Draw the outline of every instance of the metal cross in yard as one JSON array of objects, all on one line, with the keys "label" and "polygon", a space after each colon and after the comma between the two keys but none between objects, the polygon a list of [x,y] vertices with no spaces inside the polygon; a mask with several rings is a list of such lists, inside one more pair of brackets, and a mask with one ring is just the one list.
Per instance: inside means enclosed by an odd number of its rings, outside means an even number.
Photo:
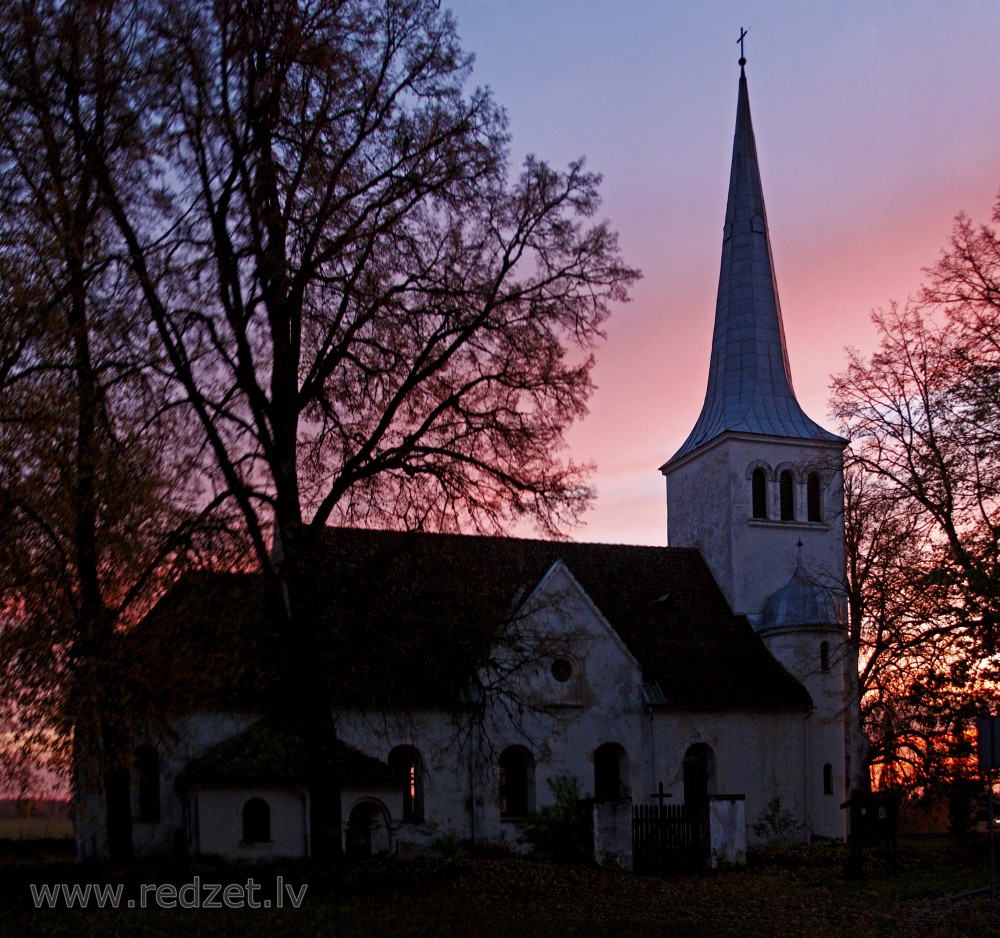
[{"label": "metal cross in yard", "polygon": [[672,794],[664,792],[664,787],[662,781],[658,783],[658,790],[649,797],[657,799],[660,810],[662,808],[666,799],[672,798]]}]

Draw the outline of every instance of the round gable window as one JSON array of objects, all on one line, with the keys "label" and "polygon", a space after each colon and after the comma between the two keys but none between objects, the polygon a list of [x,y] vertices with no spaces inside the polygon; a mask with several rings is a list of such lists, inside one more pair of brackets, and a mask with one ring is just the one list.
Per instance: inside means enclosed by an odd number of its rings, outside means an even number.
[{"label": "round gable window", "polygon": [[553,660],[551,667],[551,673],[555,680],[561,683],[564,683],[569,680],[573,672],[573,665],[568,659],[560,657]]}]

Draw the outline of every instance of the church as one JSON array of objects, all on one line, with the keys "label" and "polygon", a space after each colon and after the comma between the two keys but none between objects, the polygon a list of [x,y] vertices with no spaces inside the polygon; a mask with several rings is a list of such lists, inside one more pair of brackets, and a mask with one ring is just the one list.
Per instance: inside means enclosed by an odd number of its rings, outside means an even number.
[{"label": "church", "polygon": [[[845,838],[846,734],[843,667],[844,615],[843,440],[808,418],[794,395],[773,266],[743,59],[708,384],[703,409],[690,435],[660,469],[666,480],[669,547],[647,547],[354,529],[328,529],[318,555],[314,603],[341,665],[333,692],[345,846],[349,853],[415,853],[443,842],[517,845],[527,816],[553,801],[561,781],[574,780],[580,796],[608,803],[729,804],[750,842],[768,837],[764,818],[778,807],[797,841]],[[137,855],[188,854],[250,860],[309,856],[309,799],[301,741],[267,707],[282,686],[284,650],[254,575],[203,571],[187,575],[166,594],[136,631],[136,665],[154,697],[167,702],[168,730],[150,733],[137,749],[132,775],[133,839]],[[81,785],[76,808],[79,856],[102,856],[107,848],[99,794]]]}]

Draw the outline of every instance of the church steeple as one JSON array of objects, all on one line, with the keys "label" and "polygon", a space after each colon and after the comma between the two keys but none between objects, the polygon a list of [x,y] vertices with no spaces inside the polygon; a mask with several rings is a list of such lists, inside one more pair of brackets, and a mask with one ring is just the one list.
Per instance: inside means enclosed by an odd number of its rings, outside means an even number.
[{"label": "church steeple", "polygon": [[735,612],[759,616],[772,593],[784,586],[796,564],[796,545],[801,539],[816,570],[834,583],[843,581],[843,440],[814,422],[802,411],[793,391],[771,251],[745,72],[741,61],[738,103],[708,386],[701,414],[685,443],[661,469],[666,480],[668,544],[699,549]]},{"label": "church steeple", "polygon": [[701,414],[688,438],[663,469],[726,431],[805,440],[845,442],[808,418],[794,395],[771,251],[744,65],[741,57],[738,103],[708,386]]}]

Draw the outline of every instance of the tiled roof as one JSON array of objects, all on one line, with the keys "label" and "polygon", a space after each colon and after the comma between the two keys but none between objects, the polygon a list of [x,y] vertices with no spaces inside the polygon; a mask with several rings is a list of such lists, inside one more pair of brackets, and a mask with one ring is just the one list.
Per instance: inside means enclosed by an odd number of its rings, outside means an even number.
[{"label": "tiled roof", "polygon": [[[317,553],[312,601],[336,664],[336,692],[342,706],[389,709],[450,707],[461,701],[497,630],[556,562],[561,559],[641,664],[645,683],[660,685],[665,707],[682,708],[799,709],[811,705],[807,691],[767,651],[745,618],[732,614],[697,550],[455,535],[329,529]],[[160,602],[140,628],[149,681],[173,709],[248,707],[280,697],[289,659],[275,616],[268,616],[262,577],[203,573],[185,579]]]},{"label": "tiled roof", "polygon": [[[290,727],[277,720],[263,719],[240,735],[223,743],[189,765],[184,774],[184,780],[189,783],[274,783],[305,782],[307,777],[305,749],[301,736]],[[338,740],[335,752],[338,777],[342,786],[367,785],[398,787],[398,782],[387,764],[364,753]]]},{"label": "tiled roof", "polygon": [[771,251],[745,73],[741,70],[737,116],[708,385],[702,411],[690,436],[662,469],[726,431],[841,443],[846,442],[807,417],[794,395]]}]

